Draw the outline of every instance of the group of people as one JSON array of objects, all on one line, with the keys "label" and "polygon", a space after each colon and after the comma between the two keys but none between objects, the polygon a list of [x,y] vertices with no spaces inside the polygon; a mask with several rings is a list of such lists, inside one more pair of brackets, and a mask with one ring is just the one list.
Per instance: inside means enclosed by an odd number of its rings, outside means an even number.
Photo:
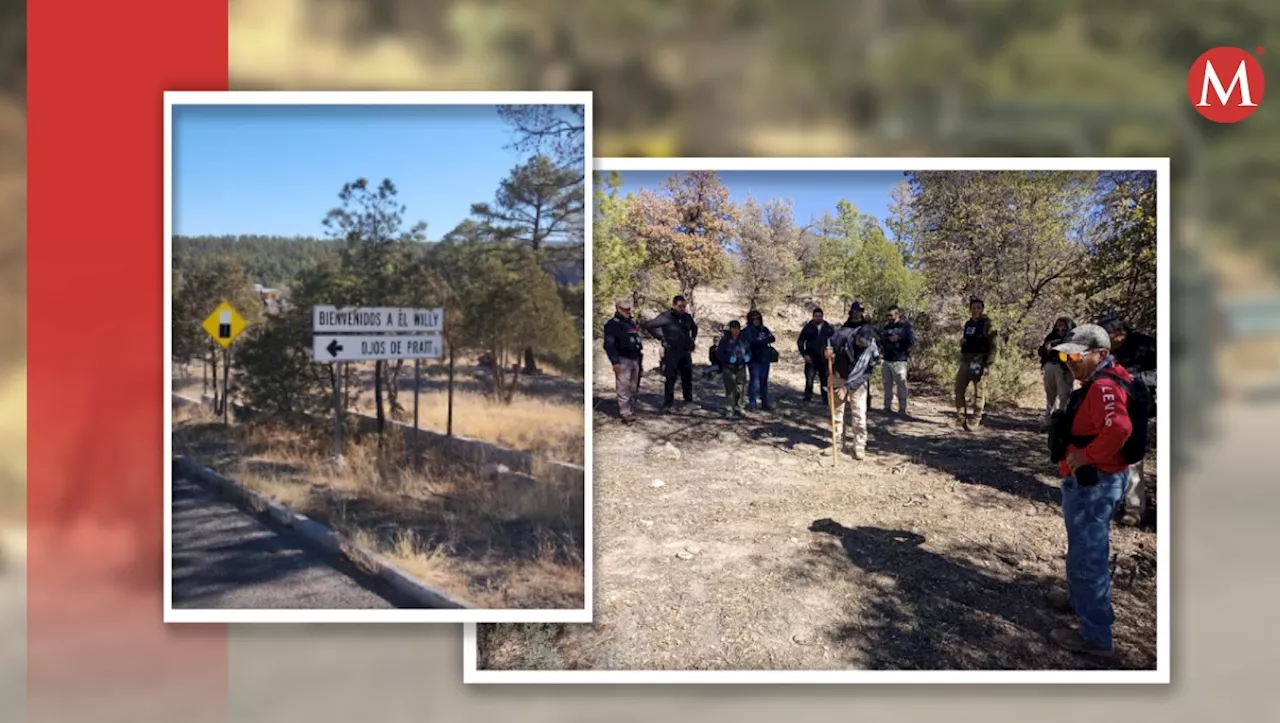
[{"label": "group of people", "polygon": [[[1066,590],[1051,594],[1048,603],[1061,612],[1075,614],[1078,627],[1054,629],[1050,639],[1068,650],[1106,657],[1113,655],[1112,627],[1115,619],[1110,594],[1110,525],[1120,511],[1127,517],[1141,515],[1146,506],[1142,472],[1154,402],[1156,347],[1154,338],[1131,329],[1110,313],[1093,324],[1076,325],[1070,317],[1058,318],[1039,350],[1047,404],[1042,431],[1047,432],[1051,458],[1062,478],[1062,506],[1068,541]],[[900,416],[908,413],[907,365],[917,335],[896,306],[888,308],[884,322],[875,325],[856,300],[839,328],[825,321],[822,309],[815,309],[795,340],[804,364],[804,401],[811,401],[815,378],[825,399],[830,393],[835,409],[833,436],[842,440],[848,428],[854,459],[866,457],[868,387],[876,365],[882,368],[885,412],[890,412],[896,394]],[[680,380],[684,402],[693,402],[692,373],[698,330],[682,296],[676,296],[670,308],[643,325],[634,320],[630,300],[620,299],[604,331],[604,348],[615,371],[617,400],[623,422],[633,423],[643,360],[642,331],[662,341],[665,413],[675,405],[675,381]],[[750,311],[745,328],[735,319],[709,351],[710,361],[723,377],[730,417],[743,417],[743,408],[770,410],[769,365],[778,361],[774,337],[757,310]],[[981,298],[971,297],[961,337],[955,384],[956,425],[970,431],[982,426],[987,383],[998,352],[997,334]],[[973,407],[966,402],[970,385],[975,389]],[[845,427],[845,408],[853,424]]]}]

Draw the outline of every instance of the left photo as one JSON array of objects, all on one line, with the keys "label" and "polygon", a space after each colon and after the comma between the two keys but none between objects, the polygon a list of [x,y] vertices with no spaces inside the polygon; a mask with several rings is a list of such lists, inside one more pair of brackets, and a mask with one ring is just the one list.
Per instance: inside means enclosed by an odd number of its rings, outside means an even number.
[{"label": "left photo", "polygon": [[591,105],[590,92],[165,92],[165,454],[165,622],[591,622],[591,521],[584,342],[590,287]]}]

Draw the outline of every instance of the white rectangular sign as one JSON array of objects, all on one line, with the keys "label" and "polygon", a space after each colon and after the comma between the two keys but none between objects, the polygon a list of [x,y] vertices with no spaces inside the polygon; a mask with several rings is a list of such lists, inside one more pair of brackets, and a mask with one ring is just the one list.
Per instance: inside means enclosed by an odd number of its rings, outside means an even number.
[{"label": "white rectangular sign", "polygon": [[339,333],[346,332],[367,333],[390,332],[443,332],[444,308],[424,309],[389,307],[353,307],[315,306],[313,310],[313,333]]},{"label": "white rectangular sign", "polygon": [[318,362],[426,359],[438,359],[443,357],[444,346],[441,334],[428,334],[396,335],[332,335],[318,334],[313,337],[313,360]]}]

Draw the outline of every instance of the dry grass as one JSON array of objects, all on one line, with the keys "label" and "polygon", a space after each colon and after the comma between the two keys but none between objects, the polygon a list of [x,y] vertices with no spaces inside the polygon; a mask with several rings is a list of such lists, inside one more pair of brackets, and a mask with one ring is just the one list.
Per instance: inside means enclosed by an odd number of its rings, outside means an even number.
[{"label": "dry grass", "polygon": [[[491,400],[480,394],[466,392],[454,392],[453,430],[455,434],[570,463],[581,464],[584,450],[584,417],[581,405],[570,405],[535,397],[517,396],[510,405]],[[419,424],[421,428],[443,431],[447,428],[448,398],[446,393],[437,392],[419,395]],[[401,421],[412,423],[412,394],[400,397],[400,403],[408,410]],[[376,412],[371,395],[362,399],[361,412],[372,415]]]},{"label": "dry grass", "polygon": [[521,489],[488,480],[440,460],[428,459],[418,466],[407,465],[403,441],[390,436],[380,451],[374,438],[350,443],[341,470],[331,463],[326,436],[271,427],[240,425],[225,428],[200,408],[174,406],[174,449],[294,509],[324,522],[391,559],[405,571],[482,607],[494,609],[528,608],[577,609],[584,605],[584,491],[542,483]]},{"label": "dry grass", "polygon": [[[584,462],[585,439],[581,381],[548,368],[546,373],[536,379],[537,387],[517,392],[510,405],[495,402],[476,391],[471,367],[459,366],[456,373],[457,384],[454,392],[453,430],[456,435],[468,437],[558,461],[580,465]],[[448,395],[442,388],[444,383],[439,369],[431,368],[431,379],[424,373],[423,390],[419,396],[419,428],[441,432],[447,431]],[[183,375],[181,365],[174,365],[173,392],[198,399],[204,391],[200,363],[188,364]],[[401,375],[398,401],[404,412],[395,416],[398,421],[411,424],[413,403],[412,370],[407,370]],[[357,412],[368,415],[375,414],[372,380],[372,364],[361,366],[364,390],[357,403]]]}]

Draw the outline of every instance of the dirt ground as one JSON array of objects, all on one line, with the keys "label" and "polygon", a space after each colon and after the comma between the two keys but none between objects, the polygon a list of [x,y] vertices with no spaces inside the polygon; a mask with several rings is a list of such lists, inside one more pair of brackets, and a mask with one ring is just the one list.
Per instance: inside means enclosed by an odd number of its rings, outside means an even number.
[{"label": "dirt ground", "polygon": [[912,397],[909,420],[883,412],[879,378],[874,384],[867,460],[842,456],[834,469],[819,453],[831,444],[826,400],[802,403],[803,372],[785,327],[775,327],[782,356],[771,375],[776,410],[751,414],[745,422],[725,420],[722,382],[695,373],[697,404],[674,415],[660,416],[661,378],[648,371],[639,421],[629,428],[617,421],[610,368],[602,355],[596,359],[594,459],[596,622],[590,626],[479,626],[481,669],[1065,669],[1106,667],[1153,669],[1156,663],[1155,531],[1116,526],[1113,536],[1117,659],[1102,664],[1061,651],[1047,641],[1048,631],[1065,622],[1045,606],[1044,595],[1064,580],[1065,535],[1060,510],[1060,484],[1038,429],[1039,409],[990,408],[983,429],[970,433],[954,428],[950,403],[936,396]]},{"label": "dirt ground", "polygon": [[174,405],[173,453],[186,455],[286,506],[321,521],[395,561],[402,569],[486,609],[581,609],[584,603],[585,499],[581,487],[571,489],[545,483],[513,487],[431,457],[415,468],[406,461],[412,456],[393,435],[380,453],[375,439],[349,440],[343,467],[337,470],[328,460],[331,440],[311,438],[298,431],[242,425],[226,428],[202,408]]}]

